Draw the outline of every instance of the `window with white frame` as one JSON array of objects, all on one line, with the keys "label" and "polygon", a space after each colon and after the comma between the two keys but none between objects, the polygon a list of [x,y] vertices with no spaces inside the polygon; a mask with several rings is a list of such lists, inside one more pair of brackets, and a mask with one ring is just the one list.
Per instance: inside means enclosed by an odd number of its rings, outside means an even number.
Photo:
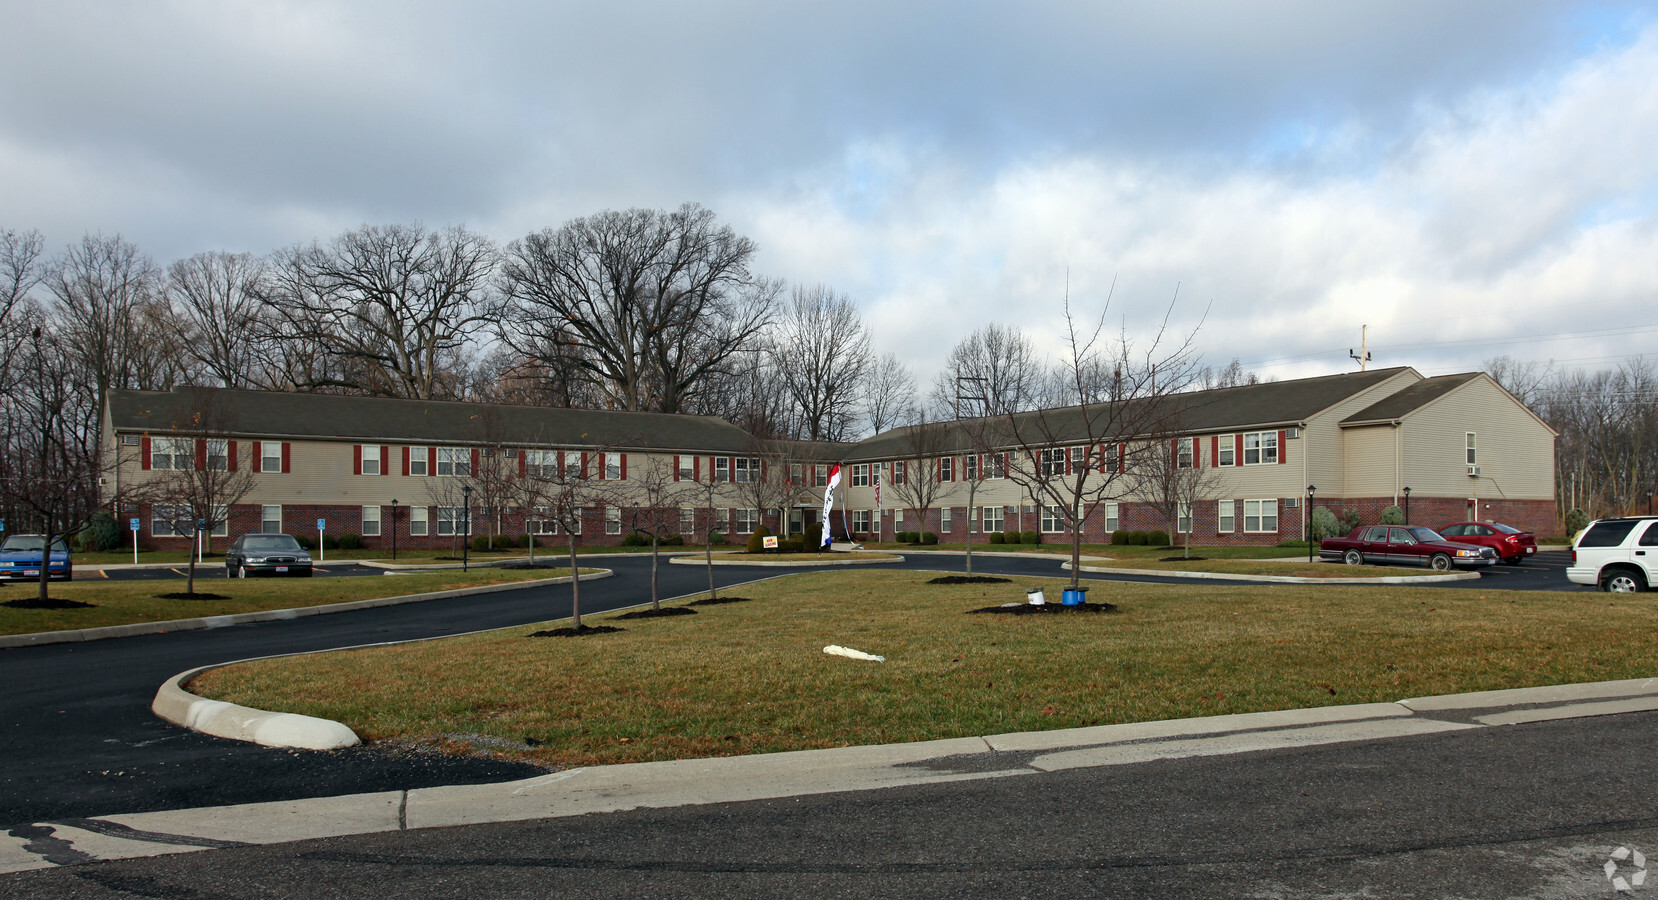
[{"label": "window with white frame", "polygon": [[710,531],[725,534],[730,534],[730,510],[726,508],[716,508],[711,511]]},{"label": "window with white frame", "polygon": [[438,506],[437,532],[438,536],[445,536],[470,533],[471,522],[464,507],[452,506]]},{"label": "window with white frame", "polygon": [[410,506],[409,511],[409,535],[414,536],[427,536],[429,532],[429,508],[424,506]]},{"label": "window with white frame", "polygon": [[815,468],[815,477],[814,486],[821,486],[826,485],[828,481],[828,474],[829,468],[827,464],[818,464]]},{"label": "window with white frame", "polygon": [[869,533],[871,530],[871,511],[867,509],[853,510],[852,517],[852,530],[856,533]]},{"label": "window with white frame", "polygon": [[381,508],[376,505],[362,507],[362,536],[379,536],[381,532]]},{"label": "window with white frame", "polygon": [[1278,433],[1274,431],[1259,432],[1245,433],[1243,437],[1244,457],[1242,465],[1278,464]]},{"label": "window with white frame", "polygon": [[954,458],[946,456],[939,459],[938,464],[939,481],[944,482],[950,482],[954,480]]},{"label": "window with white frame", "polygon": [[1234,500],[1229,499],[1218,501],[1218,533],[1231,533],[1236,530],[1235,515],[1236,508]]},{"label": "window with white frame", "polygon": [[209,439],[204,442],[206,453],[206,459],[204,465],[206,469],[216,471],[227,471],[229,467],[229,445],[228,440],[220,439]]},{"label": "window with white frame", "polygon": [[940,513],[940,531],[944,534],[949,535],[952,531],[952,507],[946,506],[941,508]]},{"label": "window with white frame", "polygon": [[613,535],[620,535],[622,532],[622,511],[620,507],[612,506],[607,506],[605,509],[606,534]]},{"label": "window with white frame", "polygon": [[1236,440],[1235,435],[1227,434],[1218,436],[1216,444],[1216,466],[1231,467],[1235,465],[1236,459]]},{"label": "window with white frame", "polygon": [[607,452],[603,454],[604,471],[606,480],[620,480],[622,477],[621,454],[615,453]]},{"label": "window with white frame", "polygon": [[266,441],[259,442],[260,452],[259,471],[263,473],[280,473],[282,469],[282,442]]},{"label": "window with white frame", "polygon": [[994,479],[1003,479],[1007,477],[1007,459],[1005,454],[1001,453],[994,453],[989,455],[988,470],[988,477]]},{"label": "window with white frame", "polygon": [[556,479],[558,475],[557,467],[559,459],[558,451],[548,450],[525,450],[523,457],[524,468],[526,477],[547,480]]},{"label": "window with white frame", "polygon": [[1190,469],[1194,467],[1195,445],[1195,439],[1183,438],[1176,441],[1176,467],[1180,469]]},{"label": "window with white frame", "polygon": [[581,509],[573,509],[567,511],[566,517],[568,521],[565,525],[568,534],[573,535],[581,535],[583,530],[582,526],[583,512]]},{"label": "window with white frame", "polygon": [[899,460],[892,463],[892,474],[891,483],[894,485],[902,485],[906,484],[907,478],[907,461]]},{"label": "window with white frame", "polygon": [[791,484],[796,485],[804,484],[803,480],[805,472],[805,468],[804,464],[798,463],[791,463],[789,467],[789,479]]},{"label": "window with white frame", "polygon": [[[152,508],[152,537],[191,537],[194,533],[194,515],[189,507],[182,505],[157,505]],[[217,537],[228,536],[228,516],[226,506],[216,506],[213,511],[213,518],[218,520],[211,530],[211,535]]]},{"label": "window with white frame", "polygon": [[1065,474],[1066,450],[1062,448],[1045,448],[1038,451],[1038,464],[1039,474],[1045,477],[1056,476],[1061,476]]},{"label": "window with white frame", "polygon": [[690,481],[695,479],[696,471],[696,457],[691,455],[682,455],[677,458],[677,475],[680,480],[685,481]]},{"label": "window with white frame", "polygon": [[695,533],[696,527],[695,519],[696,517],[696,510],[691,507],[681,507],[680,514],[679,530],[682,535],[688,537]]},{"label": "window with white frame", "polygon": [[1176,533],[1187,534],[1192,533],[1192,505],[1188,502],[1182,501],[1177,504]]},{"label": "window with white frame", "polygon": [[194,468],[194,439],[178,438],[156,437],[151,441],[151,468],[155,470],[187,470]]},{"label": "window with white frame", "polygon": [[262,505],[260,531],[262,533],[282,533],[282,507],[278,505]]},{"label": "window with white frame", "polygon": [[1477,456],[1476,433],[1468,431],[1465,436],[1466,463],[1469,465],[1475,465],[1478,461]]},{"label": "window with white frame", "polygon": [[754,532],[760,521],[759,509],[754,508],[735,508],[733,514],[735,533],[742,534],[750,534]]},{"label": "window with white frame", "polygon": [[1271,533],[1278,531],[1278,499],[1270,499],[1250,500],[1246,499],[1244,503],[1244,532],[1249,533]]},{"label": "window with white frame", "polygon": [[894,531],[905,530],[904,520],[905,522],[905,511],[901,508],[894,511]]},{"label": "window with white frame", "polygon": [[564,451],[563,456],[563,478],[568,479],[578,479],[585,478],[585,471],[583,463],[583,454],[579,451]]},{"label": "window with white frame", "polygon": [[1060,533],[1064,531],[1065,521],[1062,505],[1043,504],[1041,518],[1041,530],[1045,533]]},{"label": "window with white frame", "polygon": [[529,531],[535,535],[556,535],[558,531],[556,518],[552,515],[552,507],[538,506],[532,510],[528,520]]},{"label": "window with white frame", "polygon": [[428,476],[429,449],[421,445],[407,448],[409,463],[409,475],[414,476]]},{"label": "window with white frame", "polygon": [[986,506],[981,509],[980,523],[981,527],[981,533],[999,532],[1004,530],[1004,506]]},{"label": "window with white frame", "polygon": [[382,471],[382,448],[378,446],[362,446],[361,451],[361,474],[366,475],[380,475]]},{"label": "window with white frame", "polygon": [[464,477],[469,473],[470,459],[470,448],[439,447],[437,451],[435,475],[444,476]]},{"label": "window with white frame", "polygon": [[870,466],[867,464],[854,464],[851,468],[851,485],[854,487],[866,487],[870,485]]},{"label": "window with white frame", "polygon": [[733,460],[734,474],[734,482],[747,484],[759,482],[760,460],[756,458],[747,458],[739,457]]},{"label": "window with white frame", "polygon": [[726,483],[731,481],[730,467],[731,461],[728,457],[714,457],[714,481],[718,483]]},{"label": "window with white frame", "polygon": [[963,458],[964,476],[964,480],[971,481],[977,480],[979,473],[979,458],[977,454],[969,454]]},{"label": "window with white frame", "polygon": [[1117,502],[1107,502],[1104,504],[1105,510],[1105,518],[1104,527],[1105,531],[1108,535],[1120,528],[1119,505]]}]

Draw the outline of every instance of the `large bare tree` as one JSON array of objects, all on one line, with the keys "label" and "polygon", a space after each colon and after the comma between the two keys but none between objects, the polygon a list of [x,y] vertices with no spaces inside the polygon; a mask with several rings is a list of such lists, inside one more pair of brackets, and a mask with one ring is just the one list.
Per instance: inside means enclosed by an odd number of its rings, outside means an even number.
[{"label": "large bare tree", "polygon": [[[1003,415],[1035,408],[1043,399],[1048,374],[1042,358],[1029,338],[1016,328],[991,323],[961,340],[952,350],[941,373],[935,378],[931,400],[939,418],[965,418]],[[1080,375],[1086,375],[1092,360],[1084,359]]]},{"label": "large bare tree", "polygon": [[500,339],[523,355],[578,367],[603,390],[608,406],[629,410],[680,412],[711,375],[725,369],[735,351],[754,345],[778,285],[752,276],[747,267],[755,252],[754,242],[717,223],[712,211],[688,203],[673,212],[644,209],[607,211],[528,235],[508,245],[499,283],[506,300],[498,331]]},{"label": "large bare tree", "polygon": [[168,268],[168,293],[175,313],[188,328],[182,347],[216,381],[228,388],[249,388],[262,386],[261,371],[267,365],[258,347],[267,330],[258,297],[267,292],[265,262],[258,256],[219,251],[203,253],[172,263]]},{"label": "large bare tree", "polygon": [[864,419],[871,434],[880,434],[897,426],[916,421],[921,415],[923,404],[913,373],[895,354],[887,353],[873,362],[863,383],[860,399]]},{"label": "large bare tree", "polygon": [[777,380],[793,403],[794,437],[814,441],[843,441],[849,439],[856,420],[858,388],[868,375],[872,362],[871,340],[856,306],[846,297],[821,284],[813,287],[794,286],[781,314],[773,321],[768,349]]},{"label": "large bare tree", "polygon": [[53,298],[52,314],[66,350],[79,365],[92,389],[94,407],[101,410],[108,391],[117,388],[164,389],[173,385],[151,376],[166,368],[156,360],[170,356],[173,349],[155,327],[161,316],[154,307],[165,305],[161,272],[136,246],[119,238],[88,234],[53,260],[45,283]]}]

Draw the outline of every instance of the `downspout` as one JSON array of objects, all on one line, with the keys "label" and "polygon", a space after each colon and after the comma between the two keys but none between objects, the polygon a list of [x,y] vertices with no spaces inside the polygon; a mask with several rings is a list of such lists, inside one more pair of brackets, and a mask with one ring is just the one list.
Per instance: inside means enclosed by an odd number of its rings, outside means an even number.
[{"label": "downspout", "polygon": [[[1308,431],[1306,422],[1300,422],[1299,427],[1303,447],[1302,458],[1302,484],[1311,484],[1309,480],[1310,475],[1309,460],[1311,444],[1311,437]],[[1301,504],[1302,508],[1302,539],[1311,542],[1310,522],[1312,511],[1310,503]],[[1287,452],[1287,448],[1281,448],[1281,452]]]},{"label": "downspout", "polygon": [[1395,432],[1395,484],[1393,490],[1392,505],[1398,505],[1400,492],[1402,484],[1402,421],[1397,419],[1392,422]]}]

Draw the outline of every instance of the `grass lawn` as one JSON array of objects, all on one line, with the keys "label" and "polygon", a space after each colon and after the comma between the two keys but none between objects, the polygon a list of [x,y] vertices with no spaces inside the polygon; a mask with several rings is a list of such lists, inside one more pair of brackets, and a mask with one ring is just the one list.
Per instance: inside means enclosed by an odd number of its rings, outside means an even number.
[{"label": "grass lawn", "polygon": [[[412,550],[400,548],[397,557],[398,563],[430,561],[460,561],[461,554],[458,548]],[[134,557],[130,548],[124,551],[92,552],[76,552],[73,559],[77,565],[100,565],[132,564]],[[351,560],[370,560],[391,561],[390,549],[330,550],[323,551],[324,562]],[[138,555],[138,564],[186,564],[190,555],[184,550],[141,550]],[[483,562],[528,559],[528,549],[518,548],[513,550],[467,551],[471,560]],[[578,547],[578,555],[626,553],[642,553],[648,555],[651,549],[647,547]],[[537,546],[536,559],[567,556],[566,548]],[[208,552],[199,566],[217,567],[222,570],[224,554],[220,552]],[[661,548],[664,553],[670,550],[681,551],[689,548],[676,546]],[[315,559],[318,550],[309,551]]]},{"label": "grass lawn", "polygon": [[1427,568],[1408,566],[1350,566],[1338,563],[1318,562],[1309,563],[1303,558],[1293,561],[1236,559],[1170,560],[1159,558],[1130,558],[1099,562],[1083,561],[1085,566],[1153,571],[1157,570],[1226,573],[1248,575],[1273,575],[1332,579],[1388,577],[1418,577],[1444,574]]},{"label": "grass lawn", "polygon": [[[1002,585],[926,585],[929,573],[845,570],[788,576],[740,588],[753,601],[697,607],[698,615],[622,621],[609,616],[584,616],[587,625],[616,624],[626,631],[573,638],[530,638],[540,625],[432,642],[253,663],[208,673],[190,687],[206,697],[341,720],[368,740],[407,742],[570,766],[871,744],[1401,699],[1412,696],[1650,676],[1658,666],[1657,599],[1650,595],[1455,590],[1402,586],[1175,586],[1095,582],[1089,599],[1118,604],[1117,613],[1010,616],[967,612],[1024,599],[1026,587],[1040,586],[1057,599],[1063,579],[1016,579]],[[831,643],[887,656],[887,663],[858,662],[821,653]]]},{"label": "grass lawn", "polygon": [[[1305,558],[1306,547],[1202,547],[1195,545],[1191,549],[1191,556],[1202,556],[1208,559],[1274,559],[1297,557]],[[1084,556],[1109,557],[1115,559],[1159,559],[1163,557],[1182,555],[1182,547],[1152,547],[1135,545],[1085,544],[1080,549]],[[973,552],[1010,552],[1068,556],[1071,552],[1069,543],[1019,544],[994,544],[974,543]],[[943,543],[935,545],[920,545],[897,543],[865,543],[865,548],[902,552],[938,550],[963,551],[967,546],[959,543]]]},{"label": "grass lawn", "polygon": [[[85,608],[57,609],[21,609],[0,605],[0,634],[22,634],[128,624],[321,605],[568,575],[568,567],[530,570],[498,570],[418,572],[379,577],[247,578],[204,577],[198,570],[196,592],[223,595],[223,600],[162,600],[157,595],[185,591],[184,580],[109,581],[82,577],[71,583],[52,582],[49,589],[50,598],[94,604]],[[0,588],[0,603],[38,598],[37,583],[12,583]]]}]

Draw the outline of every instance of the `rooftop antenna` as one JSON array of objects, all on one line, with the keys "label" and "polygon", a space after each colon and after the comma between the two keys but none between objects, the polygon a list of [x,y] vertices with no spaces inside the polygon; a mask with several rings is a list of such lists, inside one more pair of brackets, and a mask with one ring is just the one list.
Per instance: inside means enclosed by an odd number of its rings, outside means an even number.
[{"label": "rooftop antenna", "polygon": [[1351,348],[1348,356],[1359,363],[1361,372],[1365,371],[1367,364],[1371,359],[1371,355],[1367,349],[1367,334],[1368,326],[1363,324],[1361,332],[1361,345],[1360,352],[1355,354]]}]

